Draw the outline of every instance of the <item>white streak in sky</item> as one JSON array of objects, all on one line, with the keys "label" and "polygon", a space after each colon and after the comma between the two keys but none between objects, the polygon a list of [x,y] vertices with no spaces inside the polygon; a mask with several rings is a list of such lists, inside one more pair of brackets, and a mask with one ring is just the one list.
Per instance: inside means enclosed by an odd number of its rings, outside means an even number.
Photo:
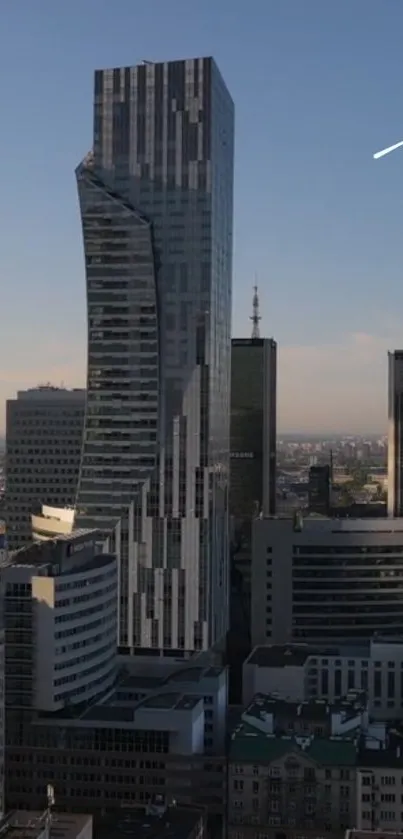
[{"label": "white streak in sky", "polygon": [[374,159],[378,159],[386,155],[400,147],[403,146],[403,141],[401,141],[385,149],[374,154],[373,157]]}]

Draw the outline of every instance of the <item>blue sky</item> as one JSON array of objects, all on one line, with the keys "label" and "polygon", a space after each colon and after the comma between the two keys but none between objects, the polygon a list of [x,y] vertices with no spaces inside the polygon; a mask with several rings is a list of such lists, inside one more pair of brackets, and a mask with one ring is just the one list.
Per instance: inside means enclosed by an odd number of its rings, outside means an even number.
[{"label": "blue sky", "polygon": [[0,139],[1,183],[0,266],[1,290],[0,371],[0,431],[4,426],[3,401],[21,388],[44,380],[76,386],[85,382],[86,343],[84,270],[74,168],[91,144],[93,70],[97,67],[214,54],[236,104],[235,236],[233,334],[248,335],[253,282],[256,274],[260,288],[263,334],[274,335],[279,343],[279,430],[383,431],[386,426],[386,349],[403,345],[403,149],[375,163],[371,153],[403,138],[403,0],[221,0],[70,0],[66,4],[47,0],[16,0],[4,4],[0,31],[1,123]]}]

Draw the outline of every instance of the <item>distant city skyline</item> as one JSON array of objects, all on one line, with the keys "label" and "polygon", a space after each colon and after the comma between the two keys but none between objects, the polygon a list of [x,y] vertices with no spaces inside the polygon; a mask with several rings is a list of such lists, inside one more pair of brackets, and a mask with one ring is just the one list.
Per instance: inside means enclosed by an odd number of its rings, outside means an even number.
[{"label": "distant city skyline", "polygon": [[0,339],[0,433],[4,433],[4,402],[18,390],[48,379],[57,384],[84,386],[86,357],[85,278],[73,169],[92,137],[92,75],[97,67],[131,65],[144,59],[176,59],[188,55],[214,55],[236,104],[235,229],[233,311],[233,337],[249,336],[254,277],[260,287],[262,336],[274,337],[278,344],[278,432],[387,431],[387,350],[399,349],[403,343],[402,224],[402,156],[399,151],[375,163],[372,154],[402,136],[401,112],[403,4],[373,0],[339,0],[339,4],[313,0],[255,0],[254,13],[238,0],[191,8],[187,0],[162,5],[156,22],[153,4],[119,0],[119,16],[111,4],[81,4],[76,0],[55,7],[53,0],[43,0],[38,4],[7,4],[7,25],[0,30],[0,66],[9,79],[3,97],[4,123],[0,137],[0,153],[7,164],[2,175],[3,214],[0,271],[3,287]]},{"label": "distant city skyline", "polygon": [[[278,433],[347,434],[387,434],[387,389],[388,375],[387,352],[399,348],[399,327],[391,324],[384,334],[355,333],[342,336],[338,344],[278,346]],[[15,374],[0,369],[0,434],[5,434],[5,399],[14,397],[17,391],[49,381],[55,385],[69,387],[86,387],[86,337],[83,329],[80,344],[76,341],[70,362],[67,356],[57,355],[57,346],[46,355],[46,345],[43,354],[43,372],[40,376],[27,362],[27,370],[15,370]],[[250,337],[251,330],[246,316],[245,328],[233,337]],[[262,307],[261,335],[267,337],[264,311]],[[342,412],[339,404],[345,400]],[[312,402],[316,408],[312,412]]]}]

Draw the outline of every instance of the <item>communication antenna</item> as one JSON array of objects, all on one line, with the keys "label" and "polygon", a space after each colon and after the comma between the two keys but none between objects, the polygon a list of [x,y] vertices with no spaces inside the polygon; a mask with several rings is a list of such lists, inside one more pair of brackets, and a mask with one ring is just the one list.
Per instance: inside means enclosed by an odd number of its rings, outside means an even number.
[{"label": "communication antenna", "polygon": [[252,330],[252,339],[260,339],[260,329],[259,324],[261,317],[259,314],[259,305],[258,286],[256,285],[254,286],[253,305],[253,313],[250,319],[253,325]]}]

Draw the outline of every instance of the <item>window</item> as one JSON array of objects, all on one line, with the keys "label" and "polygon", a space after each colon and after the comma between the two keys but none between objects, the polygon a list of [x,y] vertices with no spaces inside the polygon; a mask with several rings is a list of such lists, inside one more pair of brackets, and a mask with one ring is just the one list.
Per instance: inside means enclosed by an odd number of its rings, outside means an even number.
[{"label": "window", "polygon": [[382,776],[381,779],[381,785],[385,785],[392,786],[396,784],[395,776]]},{"label": "window", "polygon": [[395,812],[393,811],[382,811],[381,809],[380,814],[380,819],[384,821],[395,821]]},{"label": "window", "polygon": [[393,699],[395,695],[395,675],[394,671],[390,671],[389,673],[388,671],[387,682],[387,694],[389,699]]},{"label": "window", "polygon": [[382,682],[381,673],[380,671],[376,671],[375,673],[374,671],[374,697],[377,698],[381,698],[382,692]]}]

